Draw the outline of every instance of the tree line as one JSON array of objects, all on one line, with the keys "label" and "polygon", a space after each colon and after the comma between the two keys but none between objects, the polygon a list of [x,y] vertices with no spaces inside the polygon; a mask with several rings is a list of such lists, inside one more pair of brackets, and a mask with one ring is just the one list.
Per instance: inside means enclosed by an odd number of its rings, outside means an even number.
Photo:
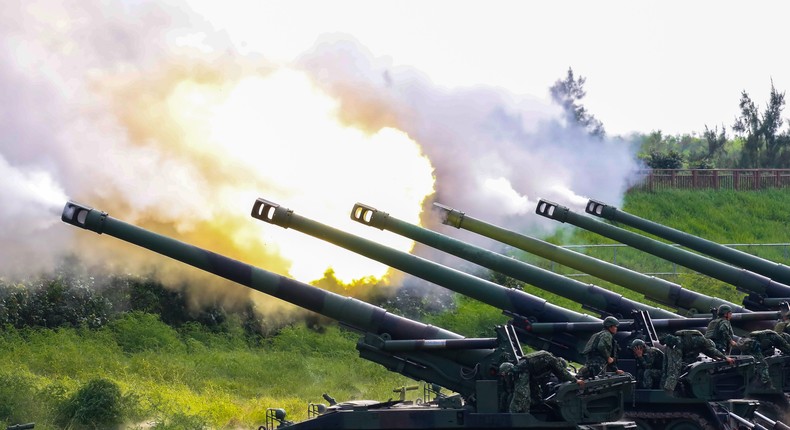
[{"label": "tree line", "polygon": [[[771,80],[769,99],[764,107],[759,107],[745,90],[741,93],[739,104],[739,114],[729,128],[730,134],[726,125],[710,127],[706,124],[702,133],[695,132],[677,135],[667,135],[659,130],[646,134],[637,134],[628,139],[635,141],[639,149],[637,155],[649,168],[664,169],[677,169],[681,168],[702,169],[724,168],[733,169],[775,168],[790,168],[790,121],[781,117],[785,104],[785,92],[778,91]],[[585,77],[575,75],[570,67],[565,77],[556,81],[550,90],[553,101],[561,106],[569,123],[584,128],[591,136],[602,138],[606,136],[604,125],[583,106],[582,99],[587,95],[584,89]]]}]

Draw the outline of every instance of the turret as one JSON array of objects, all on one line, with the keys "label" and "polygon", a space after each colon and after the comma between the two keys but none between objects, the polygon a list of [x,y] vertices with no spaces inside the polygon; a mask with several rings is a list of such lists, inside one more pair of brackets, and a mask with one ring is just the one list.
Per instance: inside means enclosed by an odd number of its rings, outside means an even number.
[{"label": "turret", "polygon": [[666,226],[620,210],[613,206],[594,200],[589,200],[585,209],[586,213],[626,225],[705,254],[733,265],[765,276],[782,283],[790,285],[790,267],[734,249],[706,239]]},{"label": "turret", "polygon": [[606,223],[590,217],[577,214],[566,207],[544,200],[540,200],[536,209],[536,214],[558,221],[574,225],[628,245],[632,247],[686,267],[734,286],[740,291],[751,294],[743,301],[747,308],[754,310],[771,310],[772,306],[765,302],[765,297],[790,297],[790,286],[772,280],[762,275],[717,261],[623,229]]},{"label": "turret", "polygon": [[[390,410],[386,404],[354,408],[361,420],[391,423],[418,417],[427,422],[448,417],[461,422],[452,428],[497,428],[470,412],[494,414],[501,410],[498,389],[498,366],[505,360],[519,357],[521,353],[511,328],[497,329],[497,339],[466,339],[455,333],[389,313],[381,308],[356,299],[341,296],[135,226],[113,218],[106,213],[70,201],[64,208],[61,219],[66,223],[136,245],[338,321],[363,334],[357,345],[361,357],[375,362],[408,377],[439,385],[457,393],[466,401],[466,407],[454,407],[455,402],[447,400],[443,409],[446,413],[432,413],[440,410],[420,407],[415,410]],[[574,382],[557,385],[547,401],[554,408],[540,417],[525,414],[503,417],[493,420],[508,422],[515,427],[538,428],[575,428],[575,423],[617,420],[622,414],[622,399],[630,378],[617,377],[595,382],[581,389]],[[320,424],[306,424],[300,428],[326,428],[337,426],[335,420],[346,421],[340,410],[335,410]]]}]

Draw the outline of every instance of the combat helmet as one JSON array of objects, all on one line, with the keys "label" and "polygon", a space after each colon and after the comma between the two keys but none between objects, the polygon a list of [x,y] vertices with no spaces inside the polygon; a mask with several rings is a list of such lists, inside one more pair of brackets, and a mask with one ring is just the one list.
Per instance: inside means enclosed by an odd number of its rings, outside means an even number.
[{"label": "combat helmet", "polygon": [[616,327],[620,324],[619,323],[618,319],[612,316],[609,316],[604,319],[603,324],[604,328],[612,327],[612,326]]},{"label": "combat helmet", "polygon": [[732,312],[732,308],[728,305],[724,304],[720,305],[718,309],[717,314],[719,317],[723,316],[730,312]]},{"label": "combat helmet", "polygon": [[630,347],[631,349],[638,348],[636,347],[646,348],[646,343],[641,339],[635,339],[631,342]]},{"label": "combat helmet", "polygon": [[502,363],[499,367],[499,375],[506,375],[511,373],[515,367],[514,363],[506,362]]}]

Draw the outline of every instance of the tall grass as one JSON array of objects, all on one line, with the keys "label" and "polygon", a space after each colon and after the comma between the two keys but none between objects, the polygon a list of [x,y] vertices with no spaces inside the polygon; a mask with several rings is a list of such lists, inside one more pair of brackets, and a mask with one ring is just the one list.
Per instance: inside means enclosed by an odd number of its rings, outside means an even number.
[{"label": "tall grass", "polygon": [[[414,382],[357,357],[355,348],[356,336],[331,326],[318,333],[302,326],[288,327],[264,346],[250,347],[243,341],[191,327],[188,332],[178,332],[150,316],[133,315],[125,320],[135,320],[136,327],[124,324],[97,331],[74,329],[5,329],[0,337],[0,388],[0,419],[6,424],[35,421],[37,429],[58,428],[62,425],[56,418],[57,412],[67,400],[90,380],[104,378],[118,385],[128,404],[124,412],[127,422],[121,427],[196,428],[255,428],[264,423],[266,407],[285,407],[296,420],[306,418],[307,401],[319,402],[324,392],[340,400],[359,398],[389,399],[395,387]],[[137,346],[127,351],[127,330],[150,333],[169,333],[146,347]]]}]

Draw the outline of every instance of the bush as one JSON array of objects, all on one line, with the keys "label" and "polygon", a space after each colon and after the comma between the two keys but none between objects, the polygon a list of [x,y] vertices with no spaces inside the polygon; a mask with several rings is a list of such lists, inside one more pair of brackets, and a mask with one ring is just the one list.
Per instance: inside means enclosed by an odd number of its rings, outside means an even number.
[{"label": "bush", "polygon": [[109,380],[99,378],[90,381],[65,402],[58,414],[58,422],[64,427],[98,429],[104,429],[116,427],[122,422],[123,397],[117,384]]},{"label": "bush", "polygon": [[127,314],[108,325],[113,332],[117,342],[124,352],[133,353],[149,350],[166,350],[177,351],[183,349],[183,344],[175,330],[159,320],[156,315],[135,311]]}]

